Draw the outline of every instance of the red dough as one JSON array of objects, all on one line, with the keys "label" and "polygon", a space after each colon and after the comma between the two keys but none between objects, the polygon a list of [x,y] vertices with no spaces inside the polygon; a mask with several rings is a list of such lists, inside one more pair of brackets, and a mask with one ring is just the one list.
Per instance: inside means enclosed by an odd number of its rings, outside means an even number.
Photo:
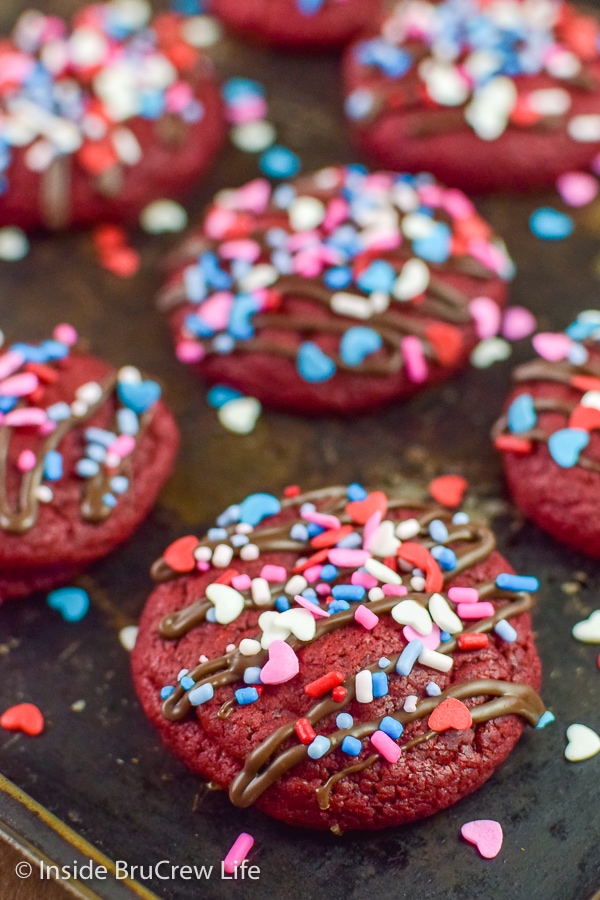
[{"label": "red dough", "polygon": [[[158,398],[160,391],[155,382],[143,381],[141,390],[150,390],[149,399],[155,398],[146,411],[137,415],[141,431],[133,438],[118,438],[117,411],[125,408],[115,376],[113,368],[92,356],[74,353],[57,361],[50,360],[41,366],[40,384],[32,394],[21,397],[13,413],[4,413],[0,433],[8,445],[8,455],[0,470],[7,497],[0,501],[0,601],[49,588],[65,582],[127,539],[150,511],[166,478],[170,475],[178,444],[178,431],[170,412]],[[115,458],[99,463],[96,477],[81,477],[76,468],[84,457],[89,464],[86,430],[92,426],[113,433]],[[42,412],[58,404],[82,403],[75,394],[84,385],[104,385],[104,398],[79,410],[77,419],[57,421],[55,432],[45,433],[49,415]],[[45,424],[31,426],[11,424],[14,413],[25,414],[30,410],[37,411]],[[60,458],[62,473],[57,479],[45,463],[47,449]],[[36,363],[24,363],[12,378],[35,370]],[[0,366],[3,370],[9,351],[0,356]],[[48,375],[59,375],[55,381],[44,382]],[[96,452],[103,446],[95,442]],[[41,349],[31,344],[32,351]]]},{"label": "red dough", "polygon": [[223,20],[227,26],[247,36],[276,45],[301,48],[323,48],[345,44],[362,30],[368,27],[381,8],[381,0],[323,0],[318,10],[308,12],[308,5],[304,3],[304,13],[302,0],[211,0],[211,11]]},{"label": "red dough", "polygon": [[[76,16],[71,30],[59,19],[35,13],[24,14],[10,39],[0,46],[0,62],[7,72],[0,80],[0,148],[7,144],[7,155],[0,154],[0,175],[7,185],[0,197],[0,225],[16,225],[26,229],[83,226],[105,221],[135,222],[142,209],[154,199],[180,196],[195,183],[212,162],[225,135],[220,96],[210,61],[185,39],[185,19],[172,13],[158,16],[146,27],[128,20],[126,8],[108,3],[84,7]],[[39,65],[39,78],[52,100],[41,101],[32,91],[27,80],[31,66]],[[67,88],[76,96],[77,109],[85,112],[84,118],[60,106],[59,99]],[[124,28],[124,36],[118,40],[109,29],[117,23]],[[35,128],[23,110],[28,106],[35,115]],[[92,66],[85,61],[91,52],[97,53],[97,62]]]},{"label": "red dough", "polygon": [[365,172],[361,167],[336,167],[273,189],[261,179],[233,191],[219,193],[202,224],[173,258],[171,272],[157,304],[168,313],[179,359],[193,365],[209,382],[224,383],[273,407],[310,414],[359,412],[406,397],[462,368],[478,340],[468,302],[483,295],[502,306],[511,265],[503,246],[464,195],[443,188],[427,177]]},{"label": "red dough", "polygon": [[[508,621],[516,630],[516,641],[508,642],[495,633],[489,620],[463,620],[468,631],[485,630],[490,640],[484,649],[452,651],[454,666],[446,673],[416,661],[408,677],[396,674],[396,661],[412,636],[389,612],[405,600],[401,595],[361,601],[316,622],[317,636],[311,640],[288,637],[285,646],[297,659],[300,672],[282,683],[258,684],[259,698],[248,705],[239,705],[234,692],[244,687],[243,672],[281,654],[276,642],[253,656],[253,646],[239,645],[243,639],[264,640],[264,629],[285,626],[270,605],[285,589],[299,556],[310,555],[311,547],[296,540],[296,551],[270,551],[270,542],[281,544],[293,525],[303,521],[297,505],[312,500],[319,510],[346,519],[344,489],[330,489],[283,502],[281,513],[266,518],[248,536],[262,551],[255,561],[231,560],[223,580],[229,584],[243,572],[251,578],[282,576],[264,566],[283,566],[286,579],[268,584],[273,601],[262,598],[258,607],[248,600],[253,591],[239,585],[248,605],[232,623],[221,625],[202,620],[208,606],[204,593],[224,568],[177,576],[162,559],[152,569],[162,584],[153,592],[143,613],[132,661],[135,685],[145,711],[167,744],[192,770],[228,789],[233,802],[244,807],[254,799],[261,810],[291,824],[338,830],[382,828],[416,820],[448,806],[480,786],[508,754],[522,732],[524,717],[535,726],[545,708],[535,693],[540,684],[540,664],[533,644],[527,596],[500,591],[492,584],[499,573],[513,571],[493,548],[492,534],[478,526],[452,526],[450,514],[440,509],[410,511],[401,500],[391,501],[383,523],[420,516],[421,532],[411,541],[425,543],[428,523],[435,518],[447,523],[450,533],[447,543],[459,556],[457,573],[446,573],[443,598],[451,585],[477,586],[496,611],[516,602]],[[357,772],[345,772],[331,787],[328,803],[318,803],[317,793],[329,778],[354,765],[364,763],[377,751],[369,738],[386,715],[404,719],[404,734],[393,739],[396,763],[377,757]],[[354,699],[355,675],[370,666],[374,672],[383,672],[377,662],[386,656],[389,692],[369,703]],[[187,669],[195,686],[215,682],[214,696],[196,707],[184,706],[189,693],[178,685],[162,711],[160,690],[184,677]],[[349,723],[335,721],[340,712],[352,714],[354,726],[363,723],[359,756],[352,756],[339,746]],[[373,546],[388,534],[378,553],[389,550],[388,524],[374,533],[374,523],[353,528]],[[490,678],[503,683],[492,690],[522,697],[511,709],[497,707],[490,694]],[[243,767],[264,750],[267,783],[258,784],[265,773],[256,757],[257,779],[243,783]],[[353,619],[356,611],[364,602],[380,619],[370,631]],[[317,742],[334,738],[339,744],[318,759],[309,758],[315,735]],[[442,710],[444,733],[421,739],[437,723],[427,721],[435,709]],[[216,536],[199,544],[198,558],[230,541]],[[340,568],[329,588],[350,583],[351,568]],[[429,598],[412,587],[410,570],[402,576],[412,601]],[[462,703],[460,717],[445,715],[447,697]],[[402,711],[408,696],[416,696],[417,712],[412,716]],[[293,600],[292,585],[287,594],[296,615],[311,616]],[[432,681],[444,691],[440,696],[427,696],[426,688]],[[285,725],[288,735],[282,743],[271,735]],[[269,776],[268,762],[282,768],[278,778]],[[459,562],[465,550],[478,562],[473,565]],[[493,718],[487,721],[489,707],[481,704],[494,702]],[[327,593],[320,593],[322,610],[327,610]],[[312,587],[323,583],[316,574]],[[385,564],[396,566],[388,556]]]},{"label": "red dough", "polygon": [[[537,26],[527,23],[535,4],[515,4],[511,10],[523,10],[522,21],[508,22],[504,41],[498,28],[496,43],[504,45],[497,62],[486,60],[490,49],[477,38],[461,46],[459,57],[448,57],[448,46],[432,49],[431,28],[446,35],[451,46],[452,26],[475,33],[475,16],[489,24],[502,17],[500,0],[464,6],[464,22],[456,15],[457,5],[446,1],[439,3],[397,4],[375,38],[357,42],[347,50],[344,65],[347,113],[357,145],[380,165],[412,171],[430,170],[443,182],[472,192],[499,189],[523,190],[553,184],[562,172],[587,168],[600,150],[600,55],[597,22],[565,3],[547,4],[544,11],[537,5]],[[512,45],[523,32],[536,37],[538,47],[554,44],[554,52],[539,59],[534,50],[532,64],[525,47]],[[479,87],[468,74],[470,57],[474,67],[490,65],[482,75]],[[444,13],[447,17],[443,27],[438,20]]]}]

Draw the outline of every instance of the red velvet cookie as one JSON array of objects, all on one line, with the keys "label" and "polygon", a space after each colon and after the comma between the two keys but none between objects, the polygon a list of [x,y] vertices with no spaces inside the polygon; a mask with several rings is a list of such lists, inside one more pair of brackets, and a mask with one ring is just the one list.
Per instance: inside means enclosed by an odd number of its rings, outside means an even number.
[{"label": "red velvet cookie", "polygon": [[346,110],[357,144],[381,165],[415,171],[427,169],[448,184],[468,190],[525,189],[552,184],[562,172],[587,168],[600,149],[600,30],[597,21],[566,3],[548,0],[505,3],[500,0],[443,0],[439,2],[418,1],[397,3],[376,36],[359,41],[349,48],[345,59]]},{"label": "red velvet cookie", "polygon": [[14,343],[0,355],[0,458],[2,485],[0,493],[0,601],[63,583],[126,540],[147,515],[172,467],[178,444],[178,432],[172,416],[160,399],[161,387],[154,381],[144,380],[137,369],[128,366],[117,372],[103,361],[71,349],[78,336],[70,326],[57,326],[53,339],[37,344]]},{"label": "red velvet cookie", "polygon": [[509,489],[518,507],[538,525],[559,540],[596,558],[600,558],[600,388],[600,355],[597,342],[600,331],[600,312],[590,310],[583,313],[562,333],[539,333],[532,339],[539,358],[516,369],[514,375],[516,385],[508,400],[506,413],[496,423],[493,433],[496,447],[501,450]]},{"label": "red velvet cookie", "polygon": [[209,61],[188,41],[185,18],[165,13],[150,21],[151,9],[145,2],[130,5],[116,1],[84,7],[76,14],[71,30],[61,19],[33,12],[23,14],[10,37],[0,44],[0,225],[56,229],[105,221],[134,221],[148,203],[157,198],[179,196],[199,178],[212,161],[225,135],[220,96]]},{"label": "red velvet cookie", "polygon": [[529,611],[536,578],[515,575],[496,550],[492,533],[463,515],[350,485],[279,500],[270,494],[255,494],[225,511],[202,542],[189,535],[172,544],[152,569],[158,585],[144,611],[132,660],[134,680],[142,705],[167,745],[194,771],[227,789],[233,803],[244,808],[252,803],[274,817],[293,824],[344,831],[394,826],[430,815],[478,788],[507,756],[521,734],[524,722],[542,727],[550,717],[537,694],[541,667],[533,642]]},{"label": "red velvet cookie", "polygon": [[468,304],[481,295],[502,306],[512,265],[503,245],[461,192],[444,189],[428,175],[369,174],[360,166],[328,168],[274,189],[263,179],[217,195],[202,224],[173,258],[171,272],[157,303],[169,316],[179,359],[192,365],[210,382],[221,382],[259,399],[266,405],[300,413],[356,413],[406,396],[463,368],[478,339]]},{"label": "red velvet cookie", "polygon": [[227,26],[247,36],[276,45],[301,48],[322,48],[343,45],[369,26],[381,10],[381,0],[242,0],[211,0],[211,11],[223,20]]}]

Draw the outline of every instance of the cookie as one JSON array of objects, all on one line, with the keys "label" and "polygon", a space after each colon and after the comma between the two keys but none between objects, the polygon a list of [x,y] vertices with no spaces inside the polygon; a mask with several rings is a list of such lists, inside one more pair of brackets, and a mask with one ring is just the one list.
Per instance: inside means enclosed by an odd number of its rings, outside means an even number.
[{"label": "cookie", "polygon": [[445,183],[471,191],[502,189],[523,190],[552,184],[562,172],[587,168],[600,150],[600,30],[597,20],[567,4],[548,0],[525,0],[519,3],[443,0],[439,2],[397,2],[377,34],[348,47],[345,59],[345,108],[357,145],[381,165],[413,171],[430,170]]},{"label": "cookie", "polygon": [[0,363],[0,601],[64,583],[127,539],[147,515],[171,470],[178,444],[176,423],[160,398],[161,389],[155,381],[143,378],[135,367],[124,367],[117,372],[105,362],[76,349],[77,335],[70,325],[57,326],[52,339],[37,344],[15,343],[2,351]]},{"label": "cookie", "polygon": [[540,664],[533,642],[529,611],[536,578],[515,575],[495,547],[494,534],[466,516],[353,484],[280,499],[270,494],[255,494],[225,511],[203,541],[189,535],[172,543],[151,570],[158,583],[143,613],[132,661],[135,686],[144,709],[166,743],[193,771],[226,789],[232,802],[242,808],[254,803],[263,811],[290,824],[337,831],[390,827],[428,816],[478,788],[511,751],[526,721],[535,727],[545,711],[539,696]]},{"label": "cookie", "polygon": [[600,559],[600,433],[600,354],[598,343],[600,332],[600,311],[585,311],[562,333],[539,333],[532,339],[538,358],[517,368],[513,376],[515,386],[508,400],[505,414],[497,421],[493,431],[494,444],[502,453],[508,487],[517,506],[540,527],[561,542]]},{"label": "cookie", "polygon": [[443,188],[430,177],[368,172],[359,166],[329,168],[273,188],[262,178],[217,195],[203,222],[172,258],[169,277],[157,303],[168,314],[179,359],[190,364],[210,382],[224,383],[274,408],[310,414],[333,413],[352,414],[406,397],[462,368],[478,340],[469,302],[482,295],[502,306],[513,266],[503,245],[461,192]]},{"label": "cookie", "polygon": [[241,3],[236,0],[212,0],[211,11],[223,21],[227,26],[245,36],[274,45],[297,48],[323,48],[343,45],[369,26],[381,9],[381,0],[245,0]]},{"label": "cookie", "polygon": [[132,4],[116,0],[110,3],[88,5],[77,12],[71,28],[60,19],[37,12],[23,13],[10,38],[0,43],[0,225],[56,229],[108,221],[134,222],[142,209],[154,199],[179,196],[194,185],[215,157],[225,132],[220,97],[210,62],[192,45],[193,31],[185,17],[167,13],[151,19],[151,7],[143,0]]}]

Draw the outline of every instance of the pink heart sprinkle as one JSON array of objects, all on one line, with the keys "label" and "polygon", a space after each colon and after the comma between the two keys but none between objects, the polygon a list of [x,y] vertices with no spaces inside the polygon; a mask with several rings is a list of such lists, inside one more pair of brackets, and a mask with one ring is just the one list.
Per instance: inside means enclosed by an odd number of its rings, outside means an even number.
[{"label": "pink heart sprinkle", "polygon": [[463,838],[476,846],[481,856],[487,859],[491,859],[497,856],[500,851],[503,840],[503,832],[500,823],[494,820],[475,820],[464,824],[461,828],[461,834]]},{"label": "pink heart sprinkle", "polygon": [[526,337],[533,333],[537,326],[537,322],[533,314],[528,310],[523,307],[515,306],[507,309],[504,314],[502,325],[502,333],[503,337],[510,341],[518,340]]},{"label": "pink heart sprinkle", "polygon": [[545,360],[554,362],[566,359],[573,342],[567,335],[561,333],[541,332],[532,337],[532,344],[537,353]]},{"label": "pink heart sprinkle", "polygon": [[495,337],[498,333],[500,326],[501,312],[498,306],[491,298],[485,296],[481,296],[473,299],[469,304],[469,311],[474,321],[477,335],[480,339]]},{"label": "pink heart sprinkle", "polygon": [[363,549],[368,550],[371,542],[374,537],[382,518],[382,510],[376,510],[369,518],[365,524],[363,534]]},{"label": "pink heart sprinkle", "polygon": [[231,310],[233,303],[233,294],[225,291],[218,291],[202,303],[199,309],[199,315],[202,320],[207,323],[216,331],[225,330],[228,324]]},{"label": "pink heart sprinkle", "polygon": [[299,671],[299,661],[293,649],[284,641],[275,640],[271,642],[268,650],[269,656],[268,660],[262,668],[260,677],[263,684],[279,684],[287,682],[296,676]]},{"label": "pink heart sprinkle", "polygon": [[441,642],[439,627],[434,623],[432,626],[432,631],[427,635],[422,635],[410,625],[404,627],[403,632],[405,639],[409,642],[414,639],[420,640],[425,648],[435,650],[437,649]]},{"label": "pink heart sprinkle", "polygon": [[255,179],[244,186],[236,190],[235,195],[237,205],[239,209],[255,213],[260,215],[264,211],[269,200],[271,192],[270,184],[264,179]]},{"label": "pink heart sprinkle", "polygon": [[599,186],[598,182],[594,176],[588,173],[582,172],[566,172],[557,179],[556,185],[558,192],[565,203],[573,207],[578,207],[585,206],[597,197]]}]

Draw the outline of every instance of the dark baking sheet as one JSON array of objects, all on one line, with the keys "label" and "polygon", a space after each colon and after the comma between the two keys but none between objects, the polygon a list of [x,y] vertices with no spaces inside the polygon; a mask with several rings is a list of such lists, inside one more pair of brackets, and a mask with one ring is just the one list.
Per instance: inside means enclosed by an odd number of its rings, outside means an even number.
[{"label": "dark baking sheet", "polygon": [[[1,326],[9,338],[43,338],[57,321],[70,320],[115,365],[131,362],[161,377],[181,425],[183,441],[178,469],[154,513],[130,542],[77,581],[91,592],[93,609],[82,623],[67,625],[37,595],[0,610],[0,698],[3,708],[25,699],[36,702],[47,716],[47,731],[37,740],[0,731],[0,767],[4,775],[111,859],[145,867],[137,882],[162,898],[290,896],[344,898],[539,898],[573,900],[590,897],[600,886],[599,825],[600,757],[574,765],[564,760],[565,727],[578,721],[600,730],[598,648],[579,644],[570,637],[571,626],[599,605],[600,565],[566,550],[517,517],[506,500],[498,461],[487,434],[509,385],[510,365],[529,354],[525,341],[510,361],[483,371],[472,371],[410,402],[369,418],[308,420],[265,412],[253,434],[242,438],[224,431],[203,399],[201,386],[174,359],[166,330],[151,301],[160,281],[159,264],[173,240],[134,236],[144,264],[136,278],[122,281],[97,266],[89,234],[35,238],[30,255],[19,264],[0,263]],[[496,520],[501,546],[519,571],[538,574],[543,582],[535,620],[544,667],[543,696],[558,720],[541,733],[529,729],[507,762],[479,792],[428,821],[382,833],[345,835],[313,834],[281,825],[252,810],[234,810],[223,795],[210,791],[164,750],[141,712],[130,681],[128,655],[118,643],[118,629],[136,621],[151,587],[147,567],[171,539],[207,524],[224,507],[256,489],[275,491],[294,481],[307,488],[350,480],[394,485],[403,473],[418,485],[447,470],[465,473],[472,486],[470,503]],[[548,196],[484,198],[477,204],[507,241],[520,269],[512,291],[512,301],[532,308],[544,326],[564,327],[578,309],[598,306],[600,202],[576,214],[577,230],[571,239],[555,245],[536,240],[526,227],[529,212],[557,198]],[[301,154],[306,169],[353,158],[343,127],[335,56],[285,55],[227,40],[212,52],[223,74],[256,77],[267,85],[270,113],[283,141]],[[2,788],[0,792],[0,829],[68,864],[71,844],[54,847],[46,824]],[[229,148],[189,206],[196,213],[215,190],[257,175],[256,159]],[[255,835],[251,861],[260,867],[260,881],[239,883],[220,879],[220,861],[242,829]],[[475,818],[499,819],[506,833],[502,853],[486,862],[458,836],[461,824]],[[204,881],[146,879],[147,868],[164,859],[176,865],[214,865],[213,877]],[[1,0],[0,24],[5,30],[22,6],[15,0]],[[16,881],[11,870],[0,875],[0,898],[15,896]],[[44,11],[66,13],[78,7],[74,0],[39,2]],[[123,885],[95,883],[96,896],[117,897]],[[32,887],[31,897],[43,896],[43,887]],[[84,699],[84,711],[70,708]]]}]

